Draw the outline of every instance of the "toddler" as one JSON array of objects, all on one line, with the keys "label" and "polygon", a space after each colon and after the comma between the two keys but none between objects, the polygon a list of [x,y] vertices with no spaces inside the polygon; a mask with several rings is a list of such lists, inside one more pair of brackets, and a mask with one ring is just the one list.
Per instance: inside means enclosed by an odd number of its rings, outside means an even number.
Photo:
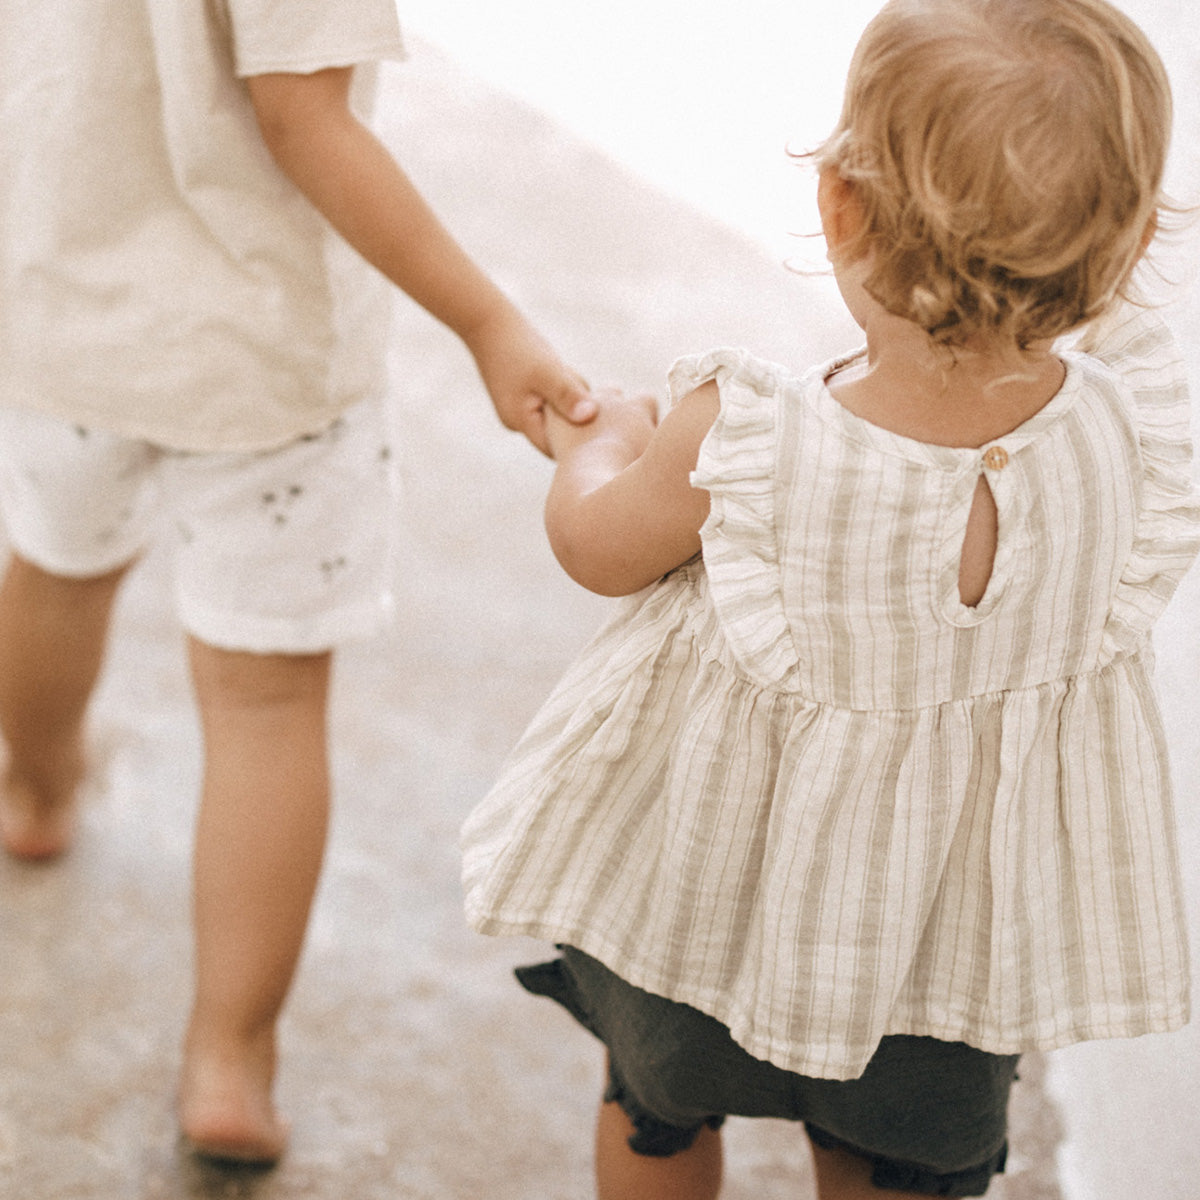
[{"label": "toddler", "polygon": [[595,1143],[602,1200],[716,1196],[721,1174],[719,1127],[728,1113],[802,1120],[811,1141],[821,1199],[982,1195],[1006,1158],[1006,1102],[1020,1052],[1178,1028],[1188,1019],[1188,970],[1166,751],[1151,680],[1151,628],[1200,547],[1200,510],[1190,484],[1189,407],[1180,358],[1161,319],[1127,301],[1131,274],[1157,229],[1170,111],[1168,80],[1144,34],[1104,0],[892,0],[857,45],[838,128],[814,154],[823,229],[841,295],[866,337],[866,348],[799,372],[726,348],[677,362],[669,375],[672,407],[659,426],[647,400],[605,401],[593,426],[549,426],[557,467],[545,510],[549,538],[566,571],[593,591],[628,597],[548,700],[463,834],[466,913],[478,931],[553,939],[563,956],[518,973],[527,990],[553,997],[607,1045],[608,1075]]},{"label": "toddler", "polygon": [[0,794],[0,836],[8,853],[30,860],[58,856],[71,841],[75,793],[85,770],[82,721],[101,663],[111,607],[122,577],[161,522],[176,544],[178,595],[204,733],[204,778],[195,852],[195,998],[186,1038],[180,1097],[181,1127],[196,1149],[212,1156],[271,1163],[283,1150],[287,1130],[271,1104],[277,1022],[296,965],[321,861],[327,821],[326,700],[333,646],[378,627],[387,601],[389,500],[383,413],[386,276],[465,340],[503,421],[545,447],[544,407],[588,420],[587,390],[443,228],[366,124],[376,62],[402,55],[393,0],[57,0],[52,9],[5,2],[0,148],[3,152],[0,335],[0,496],[13,553],[0,592],[0,726],[9,753]]}]

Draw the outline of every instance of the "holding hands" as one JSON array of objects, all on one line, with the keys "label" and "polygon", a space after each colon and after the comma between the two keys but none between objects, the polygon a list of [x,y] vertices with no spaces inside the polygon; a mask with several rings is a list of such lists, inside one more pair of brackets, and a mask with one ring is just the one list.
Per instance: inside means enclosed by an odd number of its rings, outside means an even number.
[{"label": "holding hands", "polygon": [[349,100],[353,69],[346,67],[301,74],[269,74],[250,77],[247,86],[265,144],[278,165],[351,246],[398,287],[463,340],[471,352],[503,425],[524,433],[537,448],[548,453],[544,414],[549,408],[571,421],[586,422],[595,414],[586,383],[566,366],[516,307],[452,237],[389,152],[352,110]]},{"label": "holding hands", "polygon": [[524,434],[537,449],[550,456],[547,416],[551,414],[566,423],[587,423],[596,415],[597,405],[584,380],[562,362],[554,350],[517,309],[503,302],[479,327],[464,337],[501,422],[508,428]]},{"label": "holding hands", "polygon": [[560,461],[577,448],[597,440],[611,444],[613,457],[625,466],[640,456],[649,444],[658,423],[658,408],[655,396],[645,393],[629,395],[618,388],[610,386],[592,392],[590,397],[595,411],[595,418],[584,425],[577,416],[565,421],[560,408],[549,413],[546,425],[550,456]]}]

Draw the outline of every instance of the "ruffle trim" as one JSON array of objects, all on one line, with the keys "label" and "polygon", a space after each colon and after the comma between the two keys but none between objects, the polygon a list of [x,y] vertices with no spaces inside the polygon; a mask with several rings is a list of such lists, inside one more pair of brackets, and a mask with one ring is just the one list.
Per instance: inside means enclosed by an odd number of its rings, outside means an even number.
[{"label": "ruffle trim", "polygon": [[1141,643],[1165,608],[1200,549],[1200,500],[1193,485],[1191,469],[1190,408],[1184,360],[1168,327],[1154,310],[1123,306],[1087,330],[1077,347],[1107,365],[1134,398],[1139,450],[1144,470],[1139,514],[1132,550],[1118,583],[1103,636],[1103,660],[1133,650]]},{"label": "ruffle trim", "polygon": [[779,552],[774,511],[778,412],[786,382],[775,368],[739,349],[721,348],[677,361],[668,375],[671,404],[704,383],[715,379],[720,393],[720,413],[701,446],[691,483],[710,493],[710,513],[701,531],[704,562],[713,602],[729,647],[741,669],[759,685],[771,688],[783,687],[797,670],[797,657],[780,590]]}]

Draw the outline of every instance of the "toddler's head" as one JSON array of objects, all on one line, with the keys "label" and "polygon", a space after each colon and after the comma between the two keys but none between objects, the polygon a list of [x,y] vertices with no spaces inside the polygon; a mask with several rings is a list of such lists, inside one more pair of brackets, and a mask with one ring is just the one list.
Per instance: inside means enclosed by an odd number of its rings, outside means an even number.
[{"label": "toddler's head", "polygon": [[1138,27],[1103,0],[891,0],[867,28],[853,57],[839,126],[813,156],[821,169],[831,168],[850,184],[862,220],[843,252],[852,261],[868,256],[867,290],[889,311],[916,322],[941,344],[963,345],[982,335],[1012,337],[1022,346],[1058,335],[1100,314],[1121,294],[1157,220],[1171,115],[1170,88],[1160,59]]}]

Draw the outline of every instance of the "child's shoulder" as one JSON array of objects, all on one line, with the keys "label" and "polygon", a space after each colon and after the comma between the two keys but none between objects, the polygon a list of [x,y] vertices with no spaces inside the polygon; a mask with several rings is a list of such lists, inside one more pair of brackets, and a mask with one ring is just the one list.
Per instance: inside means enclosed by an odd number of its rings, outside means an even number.
[{"label": "child's shoulder", "polygon": [[1064,351],[1101,363],[1111,371],[1135,384],[1144,383],[1148,373],[1184,379],[1183,355],[1167,322],[1156,309],[1125,302],[1116,306],[1063,343]]},{"label": "child's shoulder", "polygon": [[821,381],[832,371],[855,358],[858,354],[840,356],[800,369],[763,357],[745,348],[732,346],[720,346],[704,352],[681,357],[673,363],[668,373],[669,402],[673,405],[709,380],[716,384],[721,396],[723,407],[743,403],[757,403],[766,398],[780,398],[797,393]]},{"label": "child's shoulder", "polygon": [[1136,426],[1140,439],[1176,445],[1181,452],[1190,452],[1191,409],[1185,357],[1164,317],[1154,309],[1129,303],[1117,306],[1063,345],[1061,353],[1077,366],[1085,382],[1105,404],[1116,404]]}]

